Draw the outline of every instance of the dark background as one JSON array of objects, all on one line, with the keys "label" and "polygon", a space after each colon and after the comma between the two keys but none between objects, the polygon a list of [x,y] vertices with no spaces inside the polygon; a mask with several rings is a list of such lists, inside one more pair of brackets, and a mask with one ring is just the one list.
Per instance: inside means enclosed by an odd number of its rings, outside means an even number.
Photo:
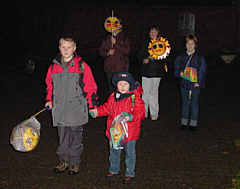
[{"label": "dark background", "polygon": [[20,2],[7,2],[2,6],[1,17],[2,23],[0,39],[4,50],[9,54],[14,54],[17,58],[26,56],[53,57],[57,51],[58,41],[62,34],[67,33],[73,33],[78,43],[78,50],[80,54],[84,56],[97,53],[96,51],[106,33],[103,26],[104,20],[111,15],[112,8],[116,16],[122,19],[125,30],[129,35],[131,41],[133,53],[138,50],[140,43],[145,37],[146,32],[149,26],[157,23],[160,27],[162,35],[167,37],[171,44],[173,52],[182,51],[182,36],[178,34],[177,29],[178,16],[181,12],[188,11],[195,14],[196,24],[196,33],[200,39],[200,48],[203,54],[206,55],[220,48],[226,48],[233,49],[238,47],[238,34],[239,10],[236,1],[225,0],[221,1],[208,1],[204,0],[200,1],[153,0],[127,1],[95,1],[90,1],[79,3],[60,2],[56,3],[42,1]]}]

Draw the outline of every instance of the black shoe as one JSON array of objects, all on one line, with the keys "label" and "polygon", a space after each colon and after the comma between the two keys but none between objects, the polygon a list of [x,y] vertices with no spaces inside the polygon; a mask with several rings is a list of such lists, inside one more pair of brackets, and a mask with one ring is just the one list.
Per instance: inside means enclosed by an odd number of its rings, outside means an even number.
[{"label": "black shoe", "polygon": [[79,165],[71,165],[69,168],[68,174],[70,175],[74,175],[79,174]]},{"label": "black shoe", "polygon": [[124,177],[123,182],[123,184],[130,184],[135,183],[135,181],[134,177]]},{"label": "black shoe", "polygon": [[68,171],[69,166],[68,163],[64,162],[61,162],[53,169],[56,174],[64,173],[67,169]]},{"label": "black shoe", "polygon": [[189,126],[189,130],[192,131],[196,131],[197,129],[197,127],[195,126]]},{"label": "black shoe", "polygon": [[185,130],[189,127],[186,125],[181,125],[180,128],[181,130]]}]

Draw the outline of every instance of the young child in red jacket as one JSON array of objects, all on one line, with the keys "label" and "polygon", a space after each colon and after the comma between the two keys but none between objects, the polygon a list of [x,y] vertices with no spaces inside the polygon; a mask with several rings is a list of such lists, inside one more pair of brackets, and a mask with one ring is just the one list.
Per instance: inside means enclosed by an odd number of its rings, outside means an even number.
[{"label": "young child in red jacket", "polygon": [[[125,161],[126,165],[126,169],[125,176],[123,182],[126,184],[131,182],[134,180],[135,174],[136,155],[135,148],[136,142],[139,137],[140,133],[141,122],[144,118],[145,114],[144,101],[140,98],[143,91],[139,83],[135,81],[131,74],[127,72],[121,72],[114,75],[112,81],[116,89],[110,96],[105,104],[95,109],[90,111],[90,115],[93,117],[108,116],[107,123],[106,135],[110,140],[110,129],[112,122],[116,116],[122,113],[124,114],[128,124],[128,141],[124,145],[124,149],[126,154]],[[107,178],[112,178],[119,174],[120,168],[120,158],[121,150],[117,150],[110,147],[110,151],[109,164],[110,162],[109,173],[107,174]],[[134,95],[134,102],[133,104],[132,95]]]}]

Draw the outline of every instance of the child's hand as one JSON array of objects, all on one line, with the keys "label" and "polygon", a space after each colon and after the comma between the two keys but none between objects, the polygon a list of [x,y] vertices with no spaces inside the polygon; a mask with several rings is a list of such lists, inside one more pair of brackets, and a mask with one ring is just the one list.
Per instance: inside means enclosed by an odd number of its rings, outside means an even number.
[{"label": "child's hand", "polygon": [[183,72],[180,72],[180,76],[183,76]]},{"label": "child's hand", "polygon": [[125,120],[128,121],[130,120],[130,117],[129,116],[125,116]]},{"label": "child's hand", "polygon": [[200,87],[201,86],[197,83],[195,83],[194,86],[194,87],[198,88],[196,87]]},{"label": "child's hand", "polygon": [[89,113],[92,118],[96,118],[98,115],[97,109],[93,109],[89,111]]},{"label": "child's hand", "polygon": [[50,107],[47,109],[51,110],[52,108],[52,103],[53,102],[49,101],[45,104],[45,107]]},{"label": "child's hand", "polygon": [[125,120],[128,121],[132,121],[133,117],[133,115],[129,113],[125,112],[123,112],[121,113],[125,116]]}]

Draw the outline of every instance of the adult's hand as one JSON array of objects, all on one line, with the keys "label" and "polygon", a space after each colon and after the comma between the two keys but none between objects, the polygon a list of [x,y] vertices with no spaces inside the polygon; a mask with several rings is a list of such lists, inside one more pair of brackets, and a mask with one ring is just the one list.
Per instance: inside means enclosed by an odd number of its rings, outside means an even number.
[{"label": "adult's hand", "polygon": [[112,36],[111,37],[111,41],[114,46],[116,43],[116,38]]},{"label": "adult's hand", "polygon": [[143,62],[144,64],[148,64],[149,63],[149,59],[144,59]]},{"label": "adult's hand", "polygon": [[110,49],[108,53],[109,56],[111,56],[115,54],[115,49]]}]

